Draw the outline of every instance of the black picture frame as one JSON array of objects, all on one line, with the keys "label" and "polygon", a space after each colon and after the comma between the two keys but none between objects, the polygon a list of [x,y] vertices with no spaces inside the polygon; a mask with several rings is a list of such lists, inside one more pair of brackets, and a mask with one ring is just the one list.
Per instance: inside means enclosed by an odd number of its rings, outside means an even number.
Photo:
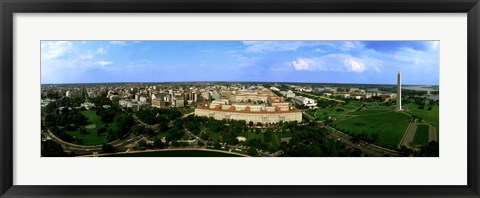
[{"label": "black picture frame", "polygon": [[[480,197],[479,188],[479,137],[478,133],[479,109],[478,103],[479,99],[480,35],[479,31],[480,23],[480,7],[479,0],[340,0],[333,1],[329,0],[139,0],[71,0],[0,0],[1,20],[0,88],[0,133],[0,191],[1,197]],[[365,13],[468,13],[468,146],[468,185],[462,186],[22,186],[13,184],[13,113],[13,14],[18,13],[143,13],[145,12],[186,13],[208,12],[213,13],[309,13],[323,12],[328,13],[342,13],[346,12]]]}]

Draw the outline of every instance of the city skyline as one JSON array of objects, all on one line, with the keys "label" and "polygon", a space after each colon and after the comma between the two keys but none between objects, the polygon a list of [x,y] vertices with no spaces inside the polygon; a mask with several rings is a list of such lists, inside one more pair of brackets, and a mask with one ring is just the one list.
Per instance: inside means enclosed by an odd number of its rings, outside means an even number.
[{"label": "city skyline", "polygon": [[393,77],[398,71],[402,71],[403,85],[438,85],[439,79],[439,42],[435,41],[41,41],[41,84],[107,83],[138,82],[142,83],[157,82],[275,82],[342,84],[395,84]]}]

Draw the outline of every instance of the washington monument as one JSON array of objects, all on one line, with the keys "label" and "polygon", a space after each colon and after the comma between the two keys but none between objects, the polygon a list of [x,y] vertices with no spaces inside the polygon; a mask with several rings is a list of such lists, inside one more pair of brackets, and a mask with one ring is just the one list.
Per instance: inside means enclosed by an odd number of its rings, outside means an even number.
[{"label": "washington monument", "polygon": [[397,77],[397,96],[396,111],[402,111],[401,100],[401,74],[399,70]]}]

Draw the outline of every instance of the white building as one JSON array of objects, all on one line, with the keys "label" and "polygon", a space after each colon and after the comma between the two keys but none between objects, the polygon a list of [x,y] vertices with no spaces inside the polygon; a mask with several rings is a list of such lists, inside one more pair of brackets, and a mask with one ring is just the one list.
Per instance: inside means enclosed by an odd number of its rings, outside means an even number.
[{"label": "white building", "polygon": [[295,96],[297,97],[293,97],[292,99],[295,103],[309,107],[315,107],[317,104],[315,100],[314,99],[306,98],[308,97],[299,96]]},{"label": "white building", "polygon": [[89,110],[93,107],[95,107],[95,104],[90,102],[84,102],[86,103],[82,103],[81,106],[82,107],[83,107],[88,110]]},{"label": "white building", "polygon": [[271,90],[275,91],[279,91],[281,90],[275,87],[270,87]]}]

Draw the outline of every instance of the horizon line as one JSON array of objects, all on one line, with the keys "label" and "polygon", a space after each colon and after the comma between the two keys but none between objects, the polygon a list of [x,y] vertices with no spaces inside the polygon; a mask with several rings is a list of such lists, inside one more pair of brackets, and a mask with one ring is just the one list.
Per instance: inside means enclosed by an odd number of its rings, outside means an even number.
[{"label": "horizon line", "polygon": [[[151,84],[154,83],[226,83],[230,82],[231,83],[284,83],[305,84],[336,84],[347,85],[351,84],[364,85],[397,85],[397,83],[388,84],[372,83],[339,83],[317,82],[292,82],[270,81],[176,81],[154,82],[144,82],[136,81],[138,82],[130,81],[125,81],[121,82],[120,81],[116,82],[98,82],[66,83],[39,83],[42,85],[59,85],[80,84],[118,84],[139,83]],[[402,83],[403,86],[420,86],[418,85],[427,86],[440,86],[437,84],[438,85],[432,84],[404,84]]]}]

